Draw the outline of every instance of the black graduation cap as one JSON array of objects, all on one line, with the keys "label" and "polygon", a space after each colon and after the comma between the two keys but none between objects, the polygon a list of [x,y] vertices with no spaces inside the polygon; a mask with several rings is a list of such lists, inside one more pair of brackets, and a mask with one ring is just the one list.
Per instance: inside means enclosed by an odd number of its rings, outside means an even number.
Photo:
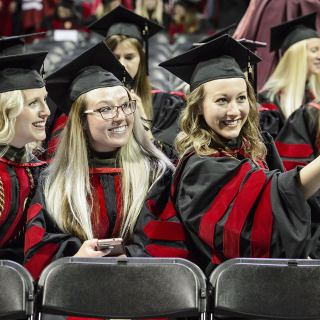
[{"label": "black graduation cap", "polygon": [[316,13],[313,13],[306,15],[273,27],[271,28],[270,39],[270,51],[281,50],[282,54],[291,46],[296,43],[303,40],[311,38],[318,38],[319,36],[316,30]]},{"label": "black graduation cap", "polygon": [[121,5],[113,10],[102,17],[88,26],[89,29],[105,37],[108,37],[112,35],[124,35],[135,38],[141,41],[144,41],[151,37],[163,29],[163,27],[146,18],[139,15],[130,10],[127,9]]},{"label": "black graduation cap", "polygon": [[161,63],[160,65],[190,85],[190,92],[202,84],[212,80],[238,77],[245,78],[243,71],[247,69],[248,65],[253,65],[261,61],[261,59],[240,43],[228,35],[224,35],[198,47],[192,49],[176,57]]},{"label": "black graduation cap", "polygon": [[22,35],[6,37],[0,38],[0,56],[5,55],[12,55],[23,54],[25,51],[25,40],[28,38],[39,36],[46,34],[46,32],[40,32],[38,33],[24,34]]},{"label": "black graduation cap", "polygon": [[33,53],[17,55],[13,55],[0,57],[0,93],[5,92],[17,90],[31,89],[36,88],[42,88],[45,84],[43,79],[40,74],[43,63],[46,56],[48,52],[36,52],[38,53]]},{"label": "black graduation cap", "polygon": [[88,26],[89,29],[105,37],[109,37],[113,35],[123,35],[137,39],[142,43],[145,42],[146,68],[148,74],[148,39],[157,33],[163,30],[163,27],[144,17],[137,14],[132,11],[127,9],[121,5],[113,10],[102,17],[98,20]]},{"label": "black graduation cap", "polygon": [[72,104],[79,96],[96,88],[107,87],[122,85],[126,82],[132,80],[126,70],[102,41],[100,43],[89,49],[70,62],[53,73],[46,78],[46,86],[50,97],[63,112],[68,113]]}]

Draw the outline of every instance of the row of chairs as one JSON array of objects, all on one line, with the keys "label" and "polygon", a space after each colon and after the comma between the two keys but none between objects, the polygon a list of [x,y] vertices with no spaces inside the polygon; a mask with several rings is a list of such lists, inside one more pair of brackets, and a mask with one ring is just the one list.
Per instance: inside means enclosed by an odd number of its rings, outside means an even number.
[{"label": "row of chairs", "polygon": [[72,258],[60,259],[50,264],[43,272],[35,289],[32,277],[20,264],[6,260],[0,260],[0,319],[44,319],[46,314],[115,319],[154,318],[164,317],[169,318],[183,318],[190,317],[218,319],[320,319],[320,260],[251,259],[243,258],[229,260],[217,267],[207,279],[203,273],[194,263],[183,259],[119,258]]}]

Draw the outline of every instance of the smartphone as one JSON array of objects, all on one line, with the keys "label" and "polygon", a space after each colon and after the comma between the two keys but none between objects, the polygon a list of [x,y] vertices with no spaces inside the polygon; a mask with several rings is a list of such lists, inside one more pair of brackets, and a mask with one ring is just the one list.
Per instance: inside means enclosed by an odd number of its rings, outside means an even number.
[{"label": "smartphone", "polygon": [[97,250],[105,251],[106,252],[106,256],[118,256],[126,253],[125,252],[125,251],[122,238],[113,238],[109,239],[101,239],[97,241]]}]

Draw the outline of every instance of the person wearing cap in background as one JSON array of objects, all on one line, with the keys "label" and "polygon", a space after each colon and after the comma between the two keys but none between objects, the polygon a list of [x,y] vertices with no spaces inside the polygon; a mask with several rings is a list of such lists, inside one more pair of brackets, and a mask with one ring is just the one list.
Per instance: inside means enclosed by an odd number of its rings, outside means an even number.
[{"label": "person wearing cap in background", "polygon": [[[89,26],[89,29],[105,37],[106,44],[125,67],[129,74],[134,80],[132,86],[133,90],[141,100],[144,113],[143,119],[146,126],[150,127],[155,138],[167,144],[172,144],[178,130],[177,120],[180,114],[180,110],[184,107],[184,100],[181,95],[173,93],[169,93],[158,90],[152,90],[150,82],[148,78],[148,39],[163,29],[162,27],[149,20],[130,11],[121,6],[114,10]],[[143,47],[145,44],[145,51]]]},{"label": "person wearing cap in background", "polygon": [[261,123],[262,129],[266,130],[275,138],[276,138],[285,120],[296,110],[304,104],[320,97],[320,39],[315,29],[316,13],[312,13],[298,18],[271,28],[270,47],[270,51],[279,50],[282,56],[277,66],[263,87],[259,95],[259,101],[262,105],[261,116],[262,120]]},{"label": "person wearing cap in background", "polygon": [[[247,67],[249,59],[253,64],[258,62],[259,58],[228,35],[224,35],[210,42],[176,57],[161,64],[165,68],[183,80],[190,84],[190,93],[181,122],[182,131],[177,138],[176,145],[181,158],[175,174],[172,195],[178,215],[182,220],[188,235],[190,255],[194,257],[201,268],[210,271],[211,267],[231,258],[242,257],[262,257],[305,258],[314,252],[320,229],[312,220],[311,211],[307,199],[320,188],[320,158],[300,170],[294,170],[283,173],[277,170],[270,171],[266,166],[265,160],[266,149],[262,141],[258,126],[259,122],[254,93],[242,70]],[[320,212],[318,207],[315,216]]]},{"label": "person wearing cap in background", "polygon": [[44,168],[45,162],[39,161],[33,153],[37,150],[39,142],[45,139],[46,135],[45,128],[47,119],[50,114],[46,101],[47,93],[40,71],[47,52],[34,53],[0,57],[0,107],[1,111],[0,120],[0,259],[7,259],[22,263],[23,259],[24,232],[27,209],[36,187],[40,170]]},{"label": "person wearing cap in background", "polygon": [[[63,105],[69,118],[61,136],[61,140],[54,158],[45,172],[40,185],[28,211],[25,244],[25,266],[36,280],[45,266],[53,260],[65,256],[100,257],[107,253],[96,250],[97,238],[122,237],[127,245],[127,254],[131,256],[154,255],[186,257],[186,251],[183,246],[184,234],[182,226],[178,222],[171,204],[168,200],[171,177],[174,168],[167,157],[155,147],[148,137],[142,123],[136,102],[119,79],[130,76],[107,47],[101,42],[58,70],[47,78],[47,88],[52,99],[59,105]],[[173,238],[177,242],[171,244]]]}]

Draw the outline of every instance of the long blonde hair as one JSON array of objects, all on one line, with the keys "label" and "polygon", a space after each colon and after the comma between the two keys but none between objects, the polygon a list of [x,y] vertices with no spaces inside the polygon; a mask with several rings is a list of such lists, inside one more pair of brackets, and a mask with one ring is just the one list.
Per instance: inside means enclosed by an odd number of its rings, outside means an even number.
[{"label": "long blonde hair", "polygon": [[[47,208],[49,213],[62,231],[76,236],[83,240],[92,239],[94,235],[91,217],[93,206],[93,198],[92,189],[90,184],[88,154],[89,144],[87,118],[82,114],[86,109],[86,97],[90,92],[82,95],[73,103],[66,127],[62,133],[61,140],[54,158],[46,172],[44,183],[44,192]],[[133,133],[130,138],[127,145],[121,147],[118,157],[119,164],[122,169],[122,188],[123,210],[122,215],[123,219],[120,232],[120,237],[130,237],[148,192],[153,185],[164,173],[169,168],[174,169],[168,158],[154,146],[146,134],[140,119],[139,111],[135,110],[134,117]]]},{"label": "long blonde hair", "polygon": [[298,42],[293,45],[286,51],[272,74],[263,87],[262,91],[266,90],[270,93],[268,98],[272,101],[277,94],[281,93],[280,107],[283,114],[287,118],[304,103],[304,99],[306,82],[308,81],[308,88],[312,93],[316,99],[320,99],[320,75],[311,75],[309,79],[307,77],[308,72],[307,55],[307,39]]},{"label": "long blonde hair", "polygon": [[143,49],[141,44],[138,39],[128,37],[124,35],[112,35],[105,40],[107,47],[112,51],[114,51],[119,43],[128,40],[131,45],[136,48],[139,54],[140,58],[140,62],[137,73],[134,80],[133,87],[134,92],[138,95],[141,99],[145,114],[147,116],[148,120],[152,120],[153,116],[152,95],[151,91],[152,89],[151,84],[147,75],[146,64],[146,57]]},{"label": "long blonde hair", "polygon": [[[9,146],[15,135],[15,126],[17,117],[22,113],[24,106],[24,90],[16,90],[0,93],[0,144]],[[34,141],[36,142],[27,143],[26,148],[31,158],[31,152],[38,151],[42,151],[40,145],[42,143]]]},{"label": "long blonde hair", "polygon": [[[209,127],[202,114],[202,108],[205,97],[205,91],[204,84],[202,84],[187,96],[187,106],[183,111],[180,123],[181,130],[176,139],[176,148],[181,158],[185,154],[193,151],[202,156],[209,155],[223,151],[227,153],[231,153],[224,140]],[[247,90],[250,107],[248,118],[241,131],[240,136],[248,142],[244,146],[246,154],[250,154],[253,160],[264,160],[266,153],[266,148],[262,141],[262,138],[259,131],[259,119],[254,92],[253,88],[246,79]]]}]

